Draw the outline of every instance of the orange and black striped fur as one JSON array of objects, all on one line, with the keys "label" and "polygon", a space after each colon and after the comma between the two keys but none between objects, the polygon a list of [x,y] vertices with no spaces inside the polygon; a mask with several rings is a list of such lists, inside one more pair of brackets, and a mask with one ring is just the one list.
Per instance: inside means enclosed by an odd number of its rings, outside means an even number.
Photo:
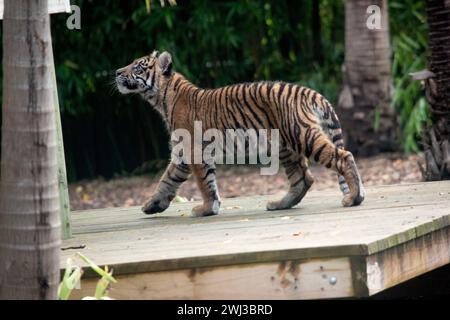
[{"label": "orange and black striped fur", "polygon": [[[216,89],[201,89],[192,84],[180,74],[173,71],[171,55],[166,52],[159,54],[155,52],[151,55],[136,60],[127,67],[117,70],[116,77],[117,86],[121,93],[138,93],[161,114],[170,131],[183,127],[193,133],[194,121],[202,121],[203,131],[213,127],[220,130],[231,129],[280,129],[280,163],[284,167],[290,184],[289,191],[282,199],[267,203],[267,210],[287,209],[299,203],[313,183],[313,177],[308,167],[309,158],[337,172],[339,184],[344,196],[342,203],[345,206],[359,205],[364,199],[364,189],[352,154],[344,149],[340,123],[330,103],[321,95],[313,90],[298,85],[281,82],[261,82],[237,84]],[[144,205],[143,211],[148,214],[165,211],[175,196],[178,188],[192,173],[196,179],[203,198],[203,204],[193,209],[193,216],[203,216],[219,214],[220,200],[215,179],[215,166],[206,164],[176,164],[171,161],[162,177],[153,198]]]}]

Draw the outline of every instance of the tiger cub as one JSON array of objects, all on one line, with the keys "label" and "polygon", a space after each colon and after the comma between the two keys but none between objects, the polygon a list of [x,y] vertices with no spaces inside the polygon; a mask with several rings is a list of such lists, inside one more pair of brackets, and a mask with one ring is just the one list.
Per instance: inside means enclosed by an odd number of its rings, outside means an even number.
[{"label": "tiger cub", "polygon": [[[365,194],[359,173],[352,154],[344,149],[340,123],[330,103],[321,95],[313,90],[294,84],[279,82],[258,82],[247,84],[238,84],[217,89],[202,89],[189,82],[180,74],[173,71],[171,55],[167,52],[160,53],[156,51],[149,55],[136,60],[129,65],[116,71],[116,82],[118,90],[123,94],[138,93],[154,108],[160,113],[170,131],[181,128],[188,129],[192,134],[194,121],[202,121],[203,129],[214,128],[221,130],[243,128],[279,129],[280,144],[279,159],[287,175],[290,187],[286,195],[277,201],[272,201],[267,204],[267,210],[277,210],[291,208],[300,202],[314,181],[308,166],[308,158],[312,157],[317,162],[337,172],[339,185],[344,195],[342,202],[343,206],[353,206],[361,204]],[[215,179],[215,165],[205,161],[200,164],[187,164],[194,162],[172,160],[164,173],[152,198],[142,207],[143,213],[150,214],[161,212],[167,209],[181,184],[193,173],[203,198],[203,204],[193,208],[192,215],[197,217],[219,214],[220,200]]]}]

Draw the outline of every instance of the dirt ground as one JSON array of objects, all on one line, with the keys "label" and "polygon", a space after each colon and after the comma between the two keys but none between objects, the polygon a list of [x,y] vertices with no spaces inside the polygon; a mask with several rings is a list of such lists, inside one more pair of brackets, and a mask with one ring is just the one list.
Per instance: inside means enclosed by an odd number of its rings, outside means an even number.
[{"label": "dirt ground", "polygon": [[[153,176],[136,176],[119,178],[107,181],[100,179],[79,182],[71,184],[69,188],[72,210],[79,210],[97,208],[139,206],[150,198],[156,186],[161,173]],[[222,198],[255,195],[264,195],[281,194],[287,190],[287,181],[282,171],[274,176],[261,176],[259,167],[253,166],[224,166],[218,166],[217,177],[219,191]],[[421,159],[421,155],[383,154],[384,155],[356,160],[365,186],[405,183],[421,181],[421,175],[418,163]],[[338,188],[337,180],[335,174],[324,167],[313,165],[311,169],[315,179],[312,189],[317,191]],[[201,200],[200,194],[192,178],[180,187],[179,195],[190,200]]]}]

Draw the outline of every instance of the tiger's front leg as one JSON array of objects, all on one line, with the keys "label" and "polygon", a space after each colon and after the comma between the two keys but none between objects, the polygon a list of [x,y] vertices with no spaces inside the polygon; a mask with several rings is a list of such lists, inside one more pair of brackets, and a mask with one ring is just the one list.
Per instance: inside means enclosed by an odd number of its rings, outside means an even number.
[{"label": "tiger's front leg", "polygon": [[191,165],[191,169],[195,178],[202,195],[203,200],[203,204],[195,207],[192,210],[192,217],[198,217],[216,215],[219,213],[220,203],[220,199],[216,183],[216,173],[214,165],[206,164],[195,164]]},{"label": "tiger's front leg", "polygon": [[157,213],[162,212],[168,208],[171,202],[176,195],[178,189],[182,183],[186,181],[189,177],[191,173],[189,166],[183,163],[177,164],[171,161],[162,177],[152,198],[142,207],[142,211],[147,214],[153,214]]}]

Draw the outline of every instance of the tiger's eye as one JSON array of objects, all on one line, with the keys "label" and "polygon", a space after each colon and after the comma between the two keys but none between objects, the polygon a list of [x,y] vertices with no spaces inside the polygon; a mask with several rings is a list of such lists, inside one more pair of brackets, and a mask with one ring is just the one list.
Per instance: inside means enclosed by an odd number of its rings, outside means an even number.
[{"label": "tiger's eye", "polygon": [[143,67],[140,65],[136,66],[134,69],[134,73],[137,74],[142,74],[144,71]]}]

